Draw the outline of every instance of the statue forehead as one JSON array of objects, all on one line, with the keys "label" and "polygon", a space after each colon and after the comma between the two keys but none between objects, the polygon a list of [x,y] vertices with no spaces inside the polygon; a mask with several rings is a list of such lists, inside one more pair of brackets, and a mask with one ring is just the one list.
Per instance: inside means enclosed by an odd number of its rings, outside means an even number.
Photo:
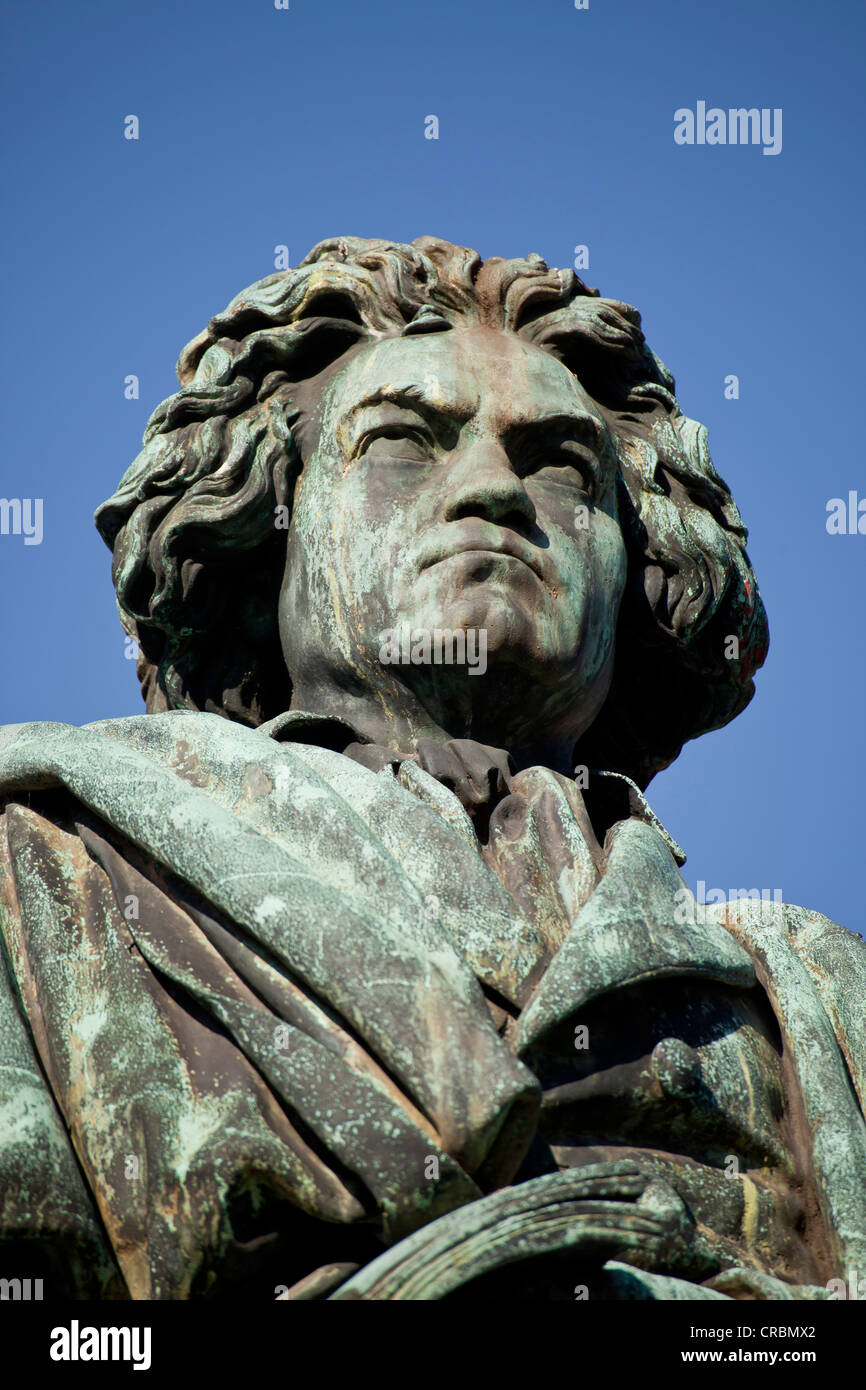
[{"label": "statue forehead", "polygon": [[445,412],[468,417],[486,409],[510,418],[579,409],[586,410],[589,405],[573,374],[555,357],[507,331],[477,326],[389,339],[363,348],[336,375],[328,392],[327,414],[342,420],[369,399],[402,397],[408,388],[417,388],[427,402]]}]

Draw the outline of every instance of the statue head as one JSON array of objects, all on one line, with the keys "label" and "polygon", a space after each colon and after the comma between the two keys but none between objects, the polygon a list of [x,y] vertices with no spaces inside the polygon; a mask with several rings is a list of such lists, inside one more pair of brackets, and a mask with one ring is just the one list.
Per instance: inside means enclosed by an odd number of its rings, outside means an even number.
[{"label": "statue head", "polygon": [[406,245],[347,237],[321,242],[294,271],[268,276],[237,296],[181,354],[177,369],[182,389],[156,409],[146,428],[143,449],[96,519],[112,551],[121,621],[140,646],[139,670],[148,710],[191,707],[257,725],[292,707],[345,718],[364,735],[404,751],[414,734],[472,738],[563,769],[576,762],[626,773],[643,786],[677,755],[684,741],[727,722],[746,706],[767,647],[766,619],[745,548],[746,532],[726,485],[712,467],[704,428],[680,413],[670,373],[646,345],[635,309],[590,290],[572,271],[550,270],[540,258],[483,260],[473,251],[427,237]]}]

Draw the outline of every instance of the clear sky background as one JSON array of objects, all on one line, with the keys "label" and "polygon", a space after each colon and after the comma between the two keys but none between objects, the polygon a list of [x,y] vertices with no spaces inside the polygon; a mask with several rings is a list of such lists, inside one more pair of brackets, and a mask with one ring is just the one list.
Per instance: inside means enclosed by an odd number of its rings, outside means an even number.
[{"label": "clear sky background", "polygon": [[[143,710],[114,606],[109,556],[91,520],[137,452],[150,411],[177,387],[172,367],[180,350],[241,288],[274,271],[274,247],[287,244],[293,265],[324,236],[443,237],[494,256],[539,252],[551,265],[571,266],[576,244],[589,245],[587,282],[640,308],[649,342],[674,372],[682,410],[707,424],[713,456],[751,531],[749,549],[770,618],[771,650],[751,707],[728,728],[695,741],[649,788],[650,803],[689,853],[684,873],[691,886],[765,888],[863,931],[865,535],[828,535],[827,499],[866,490],[857,405],[862,396],[864,299],[863,72],[866,8],[853,0],[729,0],[722,6],[687,0],[595,0],[578,12],[572,0],[294,1],[282,12],[269,0],[203,0],[4,4],[4,410],[0,496],[44,498],[43,544],[0,535],[1,723],[40,719],[79,723]],[[758,146],[678,147],[673,138],[675,109],[696,106],[783,108],[783,151],[767,157]],[[139,375],[140,400],[124,400],[124,377]],[[124,117],[139,116],[140,140],[124,140]],[[724,399],[724,378],[739,376],[740,399]],[[423,138],[427,115],[439,116],[439,140]]]}]

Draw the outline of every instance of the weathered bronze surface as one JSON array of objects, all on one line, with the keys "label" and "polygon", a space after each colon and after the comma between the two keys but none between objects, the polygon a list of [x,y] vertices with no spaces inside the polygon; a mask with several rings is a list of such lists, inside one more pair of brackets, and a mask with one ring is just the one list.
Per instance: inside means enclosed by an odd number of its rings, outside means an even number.
[{"label": "weathered bronze surface", "polygon": [[726,723],[747,705],[769,638],[737,508],[710,460],[704,428],[679,412],[672,376],[644,342],[638,312],[539,260],[494,260],[429,237],[407,245],[348,238],[321,242],[296,270],[269,276],[240,294],[180,356],[180,389],[150,417],[143,449],[96,520],[111,549],[121,620],[137,642],[147,714],[89,725],[25,724],[0,729],[0,1251],[21,1276],[42,1277],[55,1294],[90,1298],[473,1299],[817,1299],[866,1264],[866,946],[815,911],[747,900],[699,911],[679,872],[684,857],[642,795],[687,740]]}]

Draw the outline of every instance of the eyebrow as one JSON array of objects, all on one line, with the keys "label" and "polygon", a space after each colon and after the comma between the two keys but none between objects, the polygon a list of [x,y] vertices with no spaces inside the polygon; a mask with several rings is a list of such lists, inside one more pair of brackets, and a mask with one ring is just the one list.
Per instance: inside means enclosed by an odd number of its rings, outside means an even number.
[{"label": "eyebrow", "polygon": [[360,411],[381,404],[387,404],[410,409],[426,415],[440,417],[445,416],[462,421],[469,419],[475,411],[475,405],[468,399],[440,403],[432,399],[419,383],[409,383],[405,385],[385,385],[377,388],[350,407],[344,417],[344,423],[349,424]]},{"label": "eyebrow", "polygon": [[505,432],[506,443],[521,443],[524,436],[535,436],[547,431],[553,431],[560,435],[570,435],[584,442],[599,446],[603,438],[603,428],[593,415],[587,412],[555,412],[548,415],[513,422]]}]

